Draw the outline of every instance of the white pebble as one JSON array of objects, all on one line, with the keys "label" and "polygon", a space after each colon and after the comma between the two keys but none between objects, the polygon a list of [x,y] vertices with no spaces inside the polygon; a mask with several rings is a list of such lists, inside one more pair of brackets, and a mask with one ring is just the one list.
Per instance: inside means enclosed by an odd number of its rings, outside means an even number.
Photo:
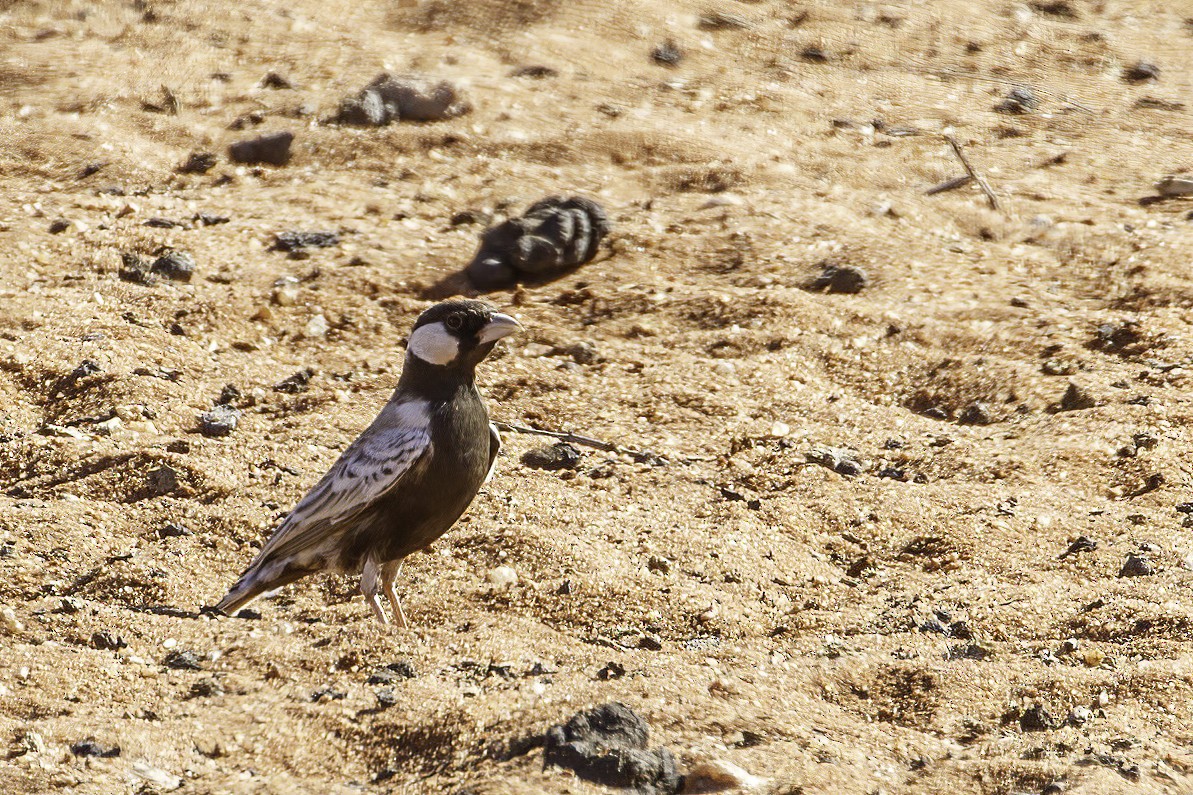
[{"label": "white pebble", "polygon": [[306,324],[305,333],[306,337],[323,337],[329,329],[329,324],[326,318],[323,314],[319,313],[311,317]]},{"label": "white pebble", "polygon": [[736,371],[735,365],[731,362],[722,360],[717,362],[713,367],[713,370],[716,375],[724,377],[729,377],[734,375]]},{"label": "white pebble", "polygon": [[505,588],[517,584],[519,579],[517,572],[512,567],[506,566],[498,566],[488,571],[486,577],[487,581],[495,588]]},{"label": "white pebble", "polygon": [[21,632],[23,628],[22,624],[17,618],[12,608],[5,607],[0,610],[0,626],[9,633],[14,634]]},{"label": "white pebble", "polygon": [[750,774],[742,768],[730,762],[722,760],[710,760],[696,763],[685,777],[684,793],[711,793],[732,790],[755,790],[765,785],[765,780]]},{"label": "white pebble", "polygon": [[773,437],[784,437],[790,434],[791,430],[789,425],[780,421],[775,421],[770,428],[770,435]]}]

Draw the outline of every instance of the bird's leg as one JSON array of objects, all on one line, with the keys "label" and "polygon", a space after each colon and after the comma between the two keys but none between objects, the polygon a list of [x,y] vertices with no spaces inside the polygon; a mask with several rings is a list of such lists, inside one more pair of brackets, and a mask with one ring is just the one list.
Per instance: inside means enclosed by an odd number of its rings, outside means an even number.
[{"label": "bird's leg", "polygon": [[400,572],[402,565],[402,561],[386,563],[381,570],[381,580],[385,594],[391,605],[395,623],[402,629],[409,629],[409,623],[402,608],[394,586],[394,581]]},{"label": "bird's leg", "polygon": [[370,605],[378,622],[385,626],[389,623],[389,619],[382,606],[379,591],[379,580],[383,578],[382,568],[378,563],[375,558],[370,555],[365,562],[361,573],[360,589],[366,600]]}]

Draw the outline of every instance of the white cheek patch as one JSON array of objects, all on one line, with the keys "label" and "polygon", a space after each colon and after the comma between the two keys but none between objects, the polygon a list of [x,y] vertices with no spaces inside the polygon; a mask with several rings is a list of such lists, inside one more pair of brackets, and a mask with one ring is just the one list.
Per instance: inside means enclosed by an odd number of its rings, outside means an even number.
[{"label": "white cheek patch", "polygon": [[441,366],[450,364],[456,359],[459,353],[459,340],[448,331],[442,322],[436,322],[422,326],[414,330],[409,340],[408,349],[409,353],[428,363]]}]

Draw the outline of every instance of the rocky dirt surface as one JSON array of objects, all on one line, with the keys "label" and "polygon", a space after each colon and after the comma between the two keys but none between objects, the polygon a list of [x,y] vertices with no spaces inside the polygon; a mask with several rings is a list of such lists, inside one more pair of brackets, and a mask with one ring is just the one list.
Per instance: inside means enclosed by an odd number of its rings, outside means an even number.
[{"label": "rocky dirt surface", "polygon": [[[616,700],[647,722],[649,752],[708,782],[769,793],[1177,793],[1193,789],[1193,495],[1189,459],[1193,201],[1178,195],[1150,201],[1162,176],[1168,193],[1193,171],[1193,5],[1139,0],[832,2],[437,0],[6,2],[0,2],[0,786],[5,793],[244,792],[580,793],[609,791],[543,761],[543,733],[583,710]],[[583,452],[572,468],[536,469],[521,459],[550,440],[509,434],[496,474],[460,525],[405,567],[401,587],[413,632],[379,629],[348,578],[311,578],[237,619],[206,615],[276,524],[385,402],[401,367],[403,337],[433,287],[470,261],[482,230],[551,194],[588,196],[606,208],[613,230],[596,260],[556,280],[489,294],[526,324],[480,374],[495,419],[584,433],[650,454]],[[445,120],[413,122],[361,91],[382,72],[418,76],[431,94],[401,99]],[[927,189],[965,173],[943,135],[951,133],[997,195],[995,210],[972,184],[928,196]]]}]

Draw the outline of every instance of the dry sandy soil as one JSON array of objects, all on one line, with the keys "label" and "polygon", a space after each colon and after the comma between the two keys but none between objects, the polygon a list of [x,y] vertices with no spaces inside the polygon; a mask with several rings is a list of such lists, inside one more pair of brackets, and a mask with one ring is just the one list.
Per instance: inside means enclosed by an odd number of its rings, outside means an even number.
[{"label": "dry sandy soil", "polygon": [[[241,792],[581,793],[607,791],[543,764],[527,739],[588,706],[617,699],[637,710],[684,767],[716,759],[744,767],[767,793],[1193,792],[1193,549],[1189,455],[1193,201],[1140,202],[1158,178],[1193,168],[1193,5],[1142,0],[831,2],[452,0],[0,2],[0,606],[0,789],[7,793]],[[199,614],[219,598],[279,520],[389,397],[425,288],[469,260],[482,227],[554,192],[597,198],[616,225],[601,258],[557,282],[490,295],[527,326],[480,374],[495,419],[586,433],[665,456],[666,464],[588,450],[577,472],[532,470],[519,459],[542,438],[510,435],[496,475],[460,525],[403,571],[409,633],[379,630],[349,578],[312,578],[259,605],[257,620]],[[451,121],[361,130],[324,123],[339,103],[384,69],[457,81],[474,110]],[[165,245],[194,255],[194,280],[143,285],[119,279],[122,253],[149,255]],[[296,134],[290,164],[247,168],[227,161],[228,143],[278,129]],[[972,186],[926,197],[925,189],[964,172],[941,134],[951,131],[999,196],[998,211]],[[222,439],[202,436],[198,420],[229,383],[240,389],[241,425]],[[806,290],[825,262],[865,268],[871,281],[858,295]],[[269,246],[282,231],[339,231],[342,243],[296,261]],[[1015,115],[994,109],[1015,85],[1031,86],[1039,105]],[[287,274],[300,280],[295,304],[272,302],[272,284]],[[195,151],[220,155],[206,175],[175,171]],[[404,660],[415,676],[369,685],[377,668]],[[1140,59],[1159,65],[1159,79],[1130,83],[1122,72]],[[685,56],[675,67],[654,62],[651,50],[672,39]],[[272,387],[305,367],[314,371],[305,392]],[[502,564],[518,572],[517,584],[494,588],[486,575]],[[88,739],[119,756],[81,756],[70,749]],[[825,446],[856,460],[833,471]],[[546,76],[511,76],[522,66],[551,66]],[[166,665],[180,651],[201,671]],[[272,70],[293,87],[260,86]],[[1082,535],[1097,546],[1061,555]]]}]

